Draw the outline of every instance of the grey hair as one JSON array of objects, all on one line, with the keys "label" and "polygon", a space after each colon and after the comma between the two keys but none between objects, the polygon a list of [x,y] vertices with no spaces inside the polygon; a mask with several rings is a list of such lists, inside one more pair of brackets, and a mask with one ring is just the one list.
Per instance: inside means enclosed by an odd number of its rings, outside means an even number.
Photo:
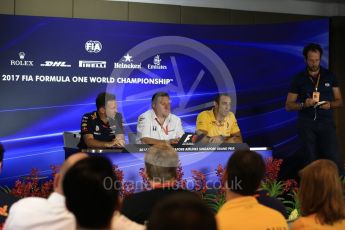
[{"label": "grey hair", "polygon": [[173,148],[173,147],[168,144],[165,145],[153,146],[149,148],[144,157],[145,163],[146,172],[150,180],[158,181],[162,182],[168,180],[176,178],[176,172],[179,162],[178,154]]}]

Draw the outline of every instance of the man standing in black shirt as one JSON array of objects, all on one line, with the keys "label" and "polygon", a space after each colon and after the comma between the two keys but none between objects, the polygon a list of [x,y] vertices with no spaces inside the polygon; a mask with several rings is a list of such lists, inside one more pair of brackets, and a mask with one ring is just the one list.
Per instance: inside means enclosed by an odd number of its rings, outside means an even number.
[{"label": "man standing in black shirt", "polygon": [[125,144],[122,117],[121,113],[117,113],[117,106],[115,98],[115,95],[104,92],[98,95],[96,99],[96,103],[97,111],[85,114],[83,116],[81,124],[81,138],[80,142],[78,146],[80,149],[91,148],[100,148],[123,147]]},{"label": "man standing in black shirt", "polygon": [[298,111],[298,133],[303,145],[303,152],[306,161],[305,165],[317,159],[323,158],[332,160],[338,165],[340,172],[343,172],[337,139],[335,126],[332,115],[334,109],[342,106],[343,104],[341,93],[338,82],[334,74],[320,66],[321,58],[323,51],[319,44],[311,43],[304,47],[303,53],[307,67],[304,71],[298,74],[293,80],[286,102],[286,111]]}]

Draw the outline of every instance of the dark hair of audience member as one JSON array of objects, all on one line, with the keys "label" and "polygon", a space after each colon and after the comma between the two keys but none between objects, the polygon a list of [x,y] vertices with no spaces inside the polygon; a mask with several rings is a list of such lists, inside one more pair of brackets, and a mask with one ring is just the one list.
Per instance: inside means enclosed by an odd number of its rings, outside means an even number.
[{"label": "dark hair of audience member", "polygon": [[114,101],[116,98],[114,94],[112,94],[105,92],[103,92],[99,94],[98,95],[96,99],[96,104],[97,110],[98,110],[103,107],[105,107],[108,101]]},{"label": "dark hair of audience member", "polygon": [[216,230],[217,228],[215,217],[213,213],[205,203],[194,194],[190,193],[176,193],[178,194],[171,195],[164,199],[155,206],[149,219],[147,226],[147,230],[193,230],[191,229],[200,230]]},{"label": "dark hair of audience member", "polygon": [[322,224],[326,224],[331,225],[338,221],[345,219],[345,205],[342,187],[338,172],[338,169],[335,163],[329,160],[324,159],[315,161],[300,171],[301,178],[299,194],[302,216],[307,216],[312,214],[316,214],[316,219]]},{"label": "dark hair of audience member", "polygon": [[79,226],[85,228],[106,228],[110,226],[111,221],[114,211],[118,204],[118,196],[119,184],[113,170],[111,162],[106,158],[98,156],[93,156],[83,159],[78,162],[67,171],[63,181],[63,189],[66,200],[66,206],[76,217]]},{"label": "dark hair of audience member", "polygon": [[226,169],[226,175],[228,186],[231,191],[241,195],[246,196],[254,195],[260,184],[264,176],[265,172],[265,164],[261,156],[257,153],[253,151],[247,150],[238,150],[240,151],[235,151],[228,161]]}]

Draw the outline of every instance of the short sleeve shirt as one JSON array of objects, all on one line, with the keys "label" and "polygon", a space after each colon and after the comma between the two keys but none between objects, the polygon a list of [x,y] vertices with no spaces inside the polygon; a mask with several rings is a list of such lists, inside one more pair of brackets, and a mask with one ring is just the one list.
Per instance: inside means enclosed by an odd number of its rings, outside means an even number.
[{"label": "short sleeve shirt", "polygon": [[140,115],[138,119],[137,128],[137,143],[141,143],[140,139],[146,137],[152,138],[160,140],[168,140],[176,138],[180,138],[184,133],[184,132],[180,118],[173,114],[169,114],[162,125],[159,124],[157,117],[154,111],[151,109]]},{"label": "short sleeve shirt", "polygon": [[237,121],[234,114],[231,112],[229,112],[222,122],[217,121],[214,115],[213,109],[205,111],[204,111],[199,114],[197,118],[196,127],[197,130],[200,130],[207,131],[209,137],[220,136],[220,135],[228,137],[233,134],[236,133],[240,132],[239,125],[238,127]]},{"label": "short sleeve shirt", "polygon": [[124,134],[123,124],[122,117],[121,113],[116,113],[115,115],[115,119],[109,122],[110,123],[105,123],[100,119],[98,114],[97,111],[93,111],[95,112],[84,114],[83,116],[81,124],[81,138],[80,142],[78,146],[80,148],[87,148],[86,144],[85,144],[83,136],[87,134],[92,134],[94,138],[95,139],[101,141],[110,141],[114,139],[118,134]]},{"label": "short sleeve shirt", "polygon": [[245,196],[232,199],[228,200],[219,210],[216,216],[218,230],[245,229],[245,230],[264,229],[262,230],[275,229],[288,230],[288,226],[286,221],[282,214],[277,211],[262,205],[253,197],[249,196]]},{"label": "short sleeve shirt", "polygon": [[[294,77],[289,92],[291,93],[298,94],[298,100],[303,103],[307,98],[311,98],[314,91],[315,91],[315,87],[317,80],[313,78],[308,74],[307,69]],[[334,100],[333,87],[339,87],[339,84],[334,74],[326,69],[322,68],[320,70],[320,78],[318,88],[318,92],[320,92],[320,101],[330,101]],[[313,120],[315,116],[315,112],[317,112],[317,120],[332,121],[332,110],[317,109],[317,111],[312,107],[308,107],[310,108],[305,108],[299,111],[299,118],[310,120]]]}]

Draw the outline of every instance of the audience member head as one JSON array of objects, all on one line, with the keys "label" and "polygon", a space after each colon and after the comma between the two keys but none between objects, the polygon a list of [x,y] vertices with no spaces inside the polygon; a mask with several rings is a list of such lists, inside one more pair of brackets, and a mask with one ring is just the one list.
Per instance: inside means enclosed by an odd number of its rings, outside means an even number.
[{"label": "audience member head", "polygon": [[4,146],[0,143],[0,173],[1,173],[3,165],[4,152],[5,152]]},{"label": "audience member head", "polygon": [[79,152],[81,153],[76,153],[70,156],[65,160],[60,169],[59,173],[56,174],[54,180],[54,191],[58,193],[63,194],[63,179],[66,173],[74,164],[80,160],[85,158],[89,156],[85,153]]},{"label": "audience member head", "polygon": [[216,230],[217,228],[216,221],[214,215],[207,205],[194,194],[185,192],[182,193],[178,193],[169,196],[157,204],[153,210],[151,215],[147,226],[147,230],[177,230],[175,229],[184,230],[196,229],[199,230]]},{"label": "audience member head", "polygon": [[264,176],[265,172],[265,164],[261,156],[257,153],[253,151],[247,150],[240,150],[234,152],[230,158],[227,164],[226,171],[227,185],[231,192],[244,196],[250,196],[255,194]]},{"label": "audience member head", "polygon": [[338,169],[335,163],[329,160],[323,159],[313,162],[300,171],[301,178],[299,196],[302,214],[304,216],[315,214],[318,221],[322,224],[332,224],[340,220],[345,219],[345,206],[342,188],[338,172]]},{"label": "audience member head", "polygon": [[152,107],[158,117],[163,116],[163,117],[167,117],[170,113],[170,97],[168,93],[164,92],[156,92],[152,97]]},{"label": "audience member head", "polygon": [[67,171],[63,181],[63,188],[66,199],[66,206],[75,216],[80,227],[83,228],[97,229],[102,228],[109,228],[114,211],[118,204],[118,194],[119,184],[113,170],[112,164],[107,158],[96,156],[93,156],[86,158],[79,161]]},{"label": "audience member head", "polygon": [[178,165],[179,160],[176,151],[168,144],[164,145],[156,145],[149,148],[144,157],[146,173],[150,181],[158,183],[162,183],[170,181],[176,179],[176,172]]},{"label": "audience member head", "polygon": [[106,116],[108,118],[114,118],[117,111],[117,107],[116,98],[114,94],[112,94],[105,92],[103,92],[99,94],[96,99],[96,103],[97,111],[98,111],[100,115]]}]

